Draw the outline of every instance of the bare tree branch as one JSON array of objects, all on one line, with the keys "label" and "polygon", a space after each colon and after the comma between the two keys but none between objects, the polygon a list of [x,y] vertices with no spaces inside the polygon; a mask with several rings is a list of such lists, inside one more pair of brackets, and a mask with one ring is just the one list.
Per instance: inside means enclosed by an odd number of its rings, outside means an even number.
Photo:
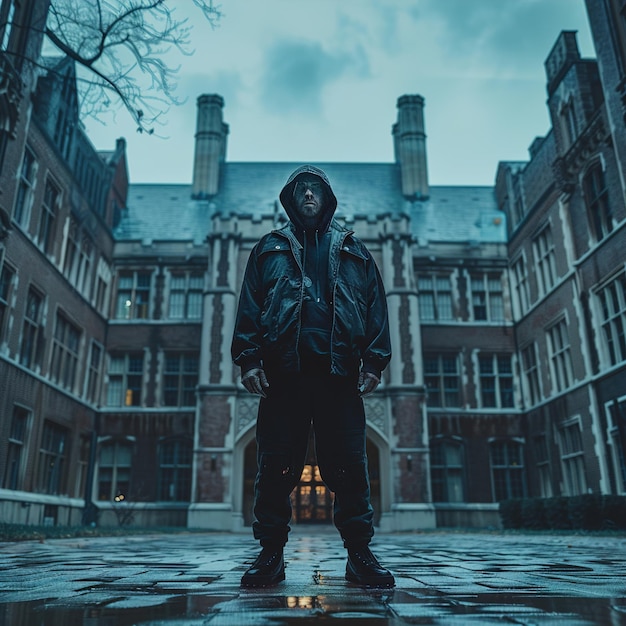
[{"label": "bare tree branch", "polygon": [[[136,122],[139,132],[154,132],[154,126],[172,105],[181,103],[175,95],[175,79],[180,67],[172,67],[165,61],[166,53],[174,48],[184,55],[191,55],[191,28],[186,19],[177,19],[173,0],[52,0],[45,32],[48,42],[60,52],[74,60],[77,65],[77,74],[83,114],[95,117],[117,105],[125,108]],[[212,28],[216,27],[222,15],[220,7],[213,4],[213,0],[193,0],[193,5],[200,10]]]}]

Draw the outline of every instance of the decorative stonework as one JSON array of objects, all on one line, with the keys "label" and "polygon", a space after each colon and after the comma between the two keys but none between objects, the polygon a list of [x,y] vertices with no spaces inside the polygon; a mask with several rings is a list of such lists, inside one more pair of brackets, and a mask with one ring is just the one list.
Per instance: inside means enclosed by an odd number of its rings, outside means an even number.
[{"label": "decorative stonework", "polygon": [[601,110],[595,117],[564,156],[556,159],[553,168],[553,172],[559,188],[565,193],[571,193],[576,185],[578,174],[597,150],[598,146],[608,139],[608,125]]},{"label": "decorative stonework", "polygon": [[222,356],[221,352],[222,338],[222,330],[224,322],[224,304],[221,295],[215,294],[213,298],[213,314],[211,322],[211,354],[209,378],[209,382],[215,384],[219,384],[221,377],[221,372]]},{"label": "decorative stonework", "polygon": [[387,417],[386,404],[384,400],[379,398],[373,398],[371,399],[367,399],[364,403],[367,422],[376,427],[380,432],[386,436],[388,436],[388,422]]},{"label": "decorative stonework", "polygon": [[400,299],[400,306],[398,311],[400,332],[401,357],[403,365],[402,372],[402,382],[405,384],[412,384],[415,380],[416,373],[413,364],[413,343],[410,330],[409,318],[410,316],[410,307],[408,297],[404,294]]},{"label": "decorative stonework", "polygon": [[250,425],[256,421],[259,401],[258,398],[248,397],[237,400],[236,425],[235,432],[237,436],[249,428]]},{"label": "decorative stonework", "polygon": [[19,115],[19,106],[22,95],[22,81],[10,62],[7,56],[3,54],[0,57],[0,96],[4,101],[3,107],[7,120],[2,120],[3,126],[0,131],[8,133],[10,137],[15,138],[15,131]]}]

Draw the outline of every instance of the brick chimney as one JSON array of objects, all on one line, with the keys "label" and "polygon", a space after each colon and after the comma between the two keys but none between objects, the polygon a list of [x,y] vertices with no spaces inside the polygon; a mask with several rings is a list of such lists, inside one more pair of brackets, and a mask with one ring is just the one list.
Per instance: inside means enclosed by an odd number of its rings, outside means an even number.
[{"label": "brick chimney", "polygon": [[205,94],[198,97],[197,102],[197,122],[195,138],[195,149],[193,169],[193,176],[192,197],[197,199],[211,197],[219,191],[219,172],[221,163],[225,161],[228,125],[223,122],[222,112],[224,101],[222,97],[216,94]]},{"label": "brick chimney", "polygon": [[426,136],[424,128],[424,98],[419,95],[403,95],[397,100],[398,115],[397,122],[393,125],[392,132],[394,139],[395,160],[400,166],[401,174],[402,192],[405,197],[423,199],[429,197],[429,190],[426,151]]}]

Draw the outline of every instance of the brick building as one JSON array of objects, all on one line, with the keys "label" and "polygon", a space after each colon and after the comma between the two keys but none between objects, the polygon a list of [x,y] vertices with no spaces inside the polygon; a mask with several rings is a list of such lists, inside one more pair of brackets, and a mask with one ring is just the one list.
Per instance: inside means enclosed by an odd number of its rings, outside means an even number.
[{"label": "brick building", "polygon": [[2,49],[0,53],[3,87],[0,103],[2,146],[0,177],[0,212],[3,226],[0,251],[0,519],[20,523],[73,524],[81,523],[92,482],[91,456],[101,388],[112,275],[113,221],[118,199],[126,197],[125,142],[121,139],[112,152],[98,155],[79,125],[74,66],[65,59],[44,59],[35,66],[27,59],[36,59],[41,49],[41,34],[48,2],[3,2],[0,6]]},{"label": "brick building", "polygon": [[[551,131],[531,143],[529,161],[499,163],[494,187],[429,185],[423,98],[415,94],[399,97],[393,135],[395,163],[323,163],[339,201],[336,217],[365,241],[379,264],[387,290],[394,356],[380,387],[366,402],[368,457],[378,526],[387,530],[498,524],[498,501],[511,497],[626,492],[626,388],[625,125],[626,43],[623,0],[587,3],[598,59],[581,59],[573,32],[562,32],[545,63]],[[85,519],[109,523],[128,513],[136,523],[231,529],[250,524],[255,462],[254,424],[257,399],[246,393],[230,360],[230,341],[244,265],[255,241],[285,220],[277,195],[296,163],[237,163],[226,160],[228,128],[220,95],[199,96],[192,184],[127,184],[123,139],[109,153],[96,153],[79,129],[71,63],[51,58],[33,88],[35,106],[7,145],[2,177],[4,223],[11,229],[1,242],[0,378],[9,382],[0,401],[0,516],[10,521],[77,521],[87,499]],[[294,497],[294,523],[329,523],[332,496],[321,481],[312,449]],[[47,214],[49,185],[58,191],[54,220]]]}]

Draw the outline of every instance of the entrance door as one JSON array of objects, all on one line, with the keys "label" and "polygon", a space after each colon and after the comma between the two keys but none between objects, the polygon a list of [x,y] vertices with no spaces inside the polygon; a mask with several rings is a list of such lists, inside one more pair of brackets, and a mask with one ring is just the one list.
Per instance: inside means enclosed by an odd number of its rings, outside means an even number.
[{"label": "entrance door", "polygon": [[291,494],[294,523],[329,523],[332,519],[332,494],[323,482],[317,464],[310,463],[305,465],[299,483]]}]

